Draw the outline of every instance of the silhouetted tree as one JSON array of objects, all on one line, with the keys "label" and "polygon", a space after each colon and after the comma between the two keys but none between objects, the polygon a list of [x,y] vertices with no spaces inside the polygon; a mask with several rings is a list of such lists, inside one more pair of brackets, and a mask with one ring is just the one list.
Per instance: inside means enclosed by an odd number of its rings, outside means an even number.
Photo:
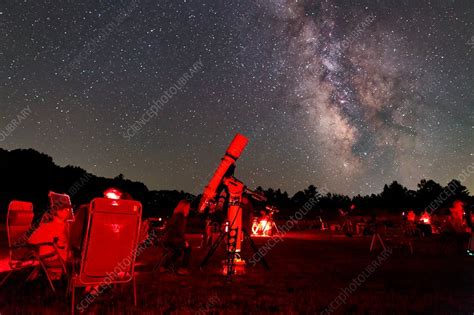
[{"label": "silhouetted tree", "polygon": [[418,185],[417,183],[418,190],[416,191],[415,206],[417,208],[420,210],[425,209],[430,203],[438,198],[443,191],[443,187],[435,181],[431,180],[422,179]]},{"label": "silhouetted tree", "polygon": [[392,211],[397,211],[404,207],[408,207],[408,189],[400,184],[396,181],[394,181],[389,185],[385,185],[382,192],[380,196],[382,202],[386,208]]},{"label": "silhouetted tree", "polygon": [[[108,188],[115,187],[128,193],[143,204],[145,217],[152,216],[168,217],[180,199],[187,198],[192,200],[195,207],[199,200],[200,196],[193,196],[181,191],[149,191],[145,184],[129,180],[124,174],[120,174],[114,178],[104,178],[88,173],[83,168],[72,166],[60,167],[54,163],[51,157],[31,149],[9,151],[0,149],[0,212],[5,214],[9,202],[14,199],[34,202],[35,212],[38,217],[48,208],[48,191],[70,194],[74,206],[90,202],[93,198],[103,196],[103,192]],[[287,218],[303,206],[312,198],[317,197],[318,203],[313,206],[306,218],[313,218],[321,214],[326,217],[337,216],[339,207],[347,211],[352,204],[356,205],[357,214],[370,213],[375,209],[387,209],[394,212],[406,210],[406,207],[417,208],[419,212],[426,207],[434,200],[445,195],[443,206],[449,206],[456,199],[473,202],[466,187],[457,180],[453,180],[444,187],[432,180],[423,180],[419,182],[417,191],[409,190],[395,181],[389,185],[385,185],[381,193],[364,196],[358,195],[352,198],[342,195],[329,193],[320,197],[316,186],[310,184],[306,189],[296,192],[290,199],[287,192],[278,189],[257,187],[257,191],[262,192],[268,199],[268,203],[277,207],[282,211],[278,214],[278,218]],[[5,221],[5,215],[0,215],[0,220]],[[261,202],[258,207],[265,207]]]}]

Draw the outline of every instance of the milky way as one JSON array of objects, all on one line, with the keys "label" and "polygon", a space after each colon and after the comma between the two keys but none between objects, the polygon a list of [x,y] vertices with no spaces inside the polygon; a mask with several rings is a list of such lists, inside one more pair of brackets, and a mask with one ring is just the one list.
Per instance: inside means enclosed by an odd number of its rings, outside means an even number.
[{"label": "milky way", "polygon": [[[474,4],[470,1],[333,1],[156,1],[131,0],[52,3],[37,1],[10,2],[0,9],[1,42],[0,47],[0,132],[27,107],[32,111],[0,144],[4,148],[10,149],[31,147],[51,155],[60,165],[74,164],[101,176],[115,176],[122,173],[128,178],[145,182],[151,189],[181,189],[196,193],[200,192],[234,134],[240,132],[250,137],[250,144],[239,163],[236,175],[252,187],[258,186],[281,188],[292,193],[311,184],[337,192],[351,194],[379,193],[385,183],[396,180],[413,189],[421,178],[432,178],[444,185],[473,162]],[[160,104],[155,116],[146,114],[153,104]],[[467,178],[464,184],[474,190],[474,178]],[[204,66],[195,72],[189,70],[198,61]],[[131,138],[123,137],[132,126],[136,129]]]},{"label": "milky way", "polygon": [[[417,45],[413,45],[403,31],[393,25],[389,26],[392,19],[387,20],[387,14],[376,7],[352,8],[351,31],[343,27],[345,21],[338,19],[338,11],[342,11],[343,4],[336,5],[332,2],[322,2],[315,11],[314,2],[272,1],[273,14],[285,30],[285,38],[290,39],[289,54],[295,56],[296,70],[299,74],[296,81],[296,101],[307,121],[304,130],[314,136],[313,155],[320,157],[320,175],[334,187],[339,186],[346,187],[346,191],[357,185],[373,186],[375,181],[366,179],[368,175],[381,178],[387,177],[413,180],[429,176],[427,170],[432,170],[433,162],[439,159],[438,153],[432,145],[433,137],[431,128],[426,128],[430,120],[442,118],[434,116],[433,102],[437,102],[436,87],[444,84],[432,63],[427,68],[423,61],[433,59],[433,55],[417,56]],[[442,59],[446,56],[436,56]]]}]

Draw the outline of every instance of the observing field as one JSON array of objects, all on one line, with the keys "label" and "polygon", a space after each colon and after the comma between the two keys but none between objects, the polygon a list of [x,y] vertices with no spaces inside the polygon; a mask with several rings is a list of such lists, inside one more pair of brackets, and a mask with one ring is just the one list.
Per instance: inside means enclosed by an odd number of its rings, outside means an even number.
[{"label": "observing field", "polygon": [[[105,292],[84,312],[92,314],[275,314],[319,314],[362,272],[373,262],[377,260],[381,250],[369,254],[370,237],[349,237],[308,231],[289,233],[269,251],[266,258],[272,270],[266,271],[259,265],[247,269],[247,274],[234,277],[232,283],[224,284],[224,277],[217,272],[224,254],[222,248],[212,258],[207,268],[201,271],[197,266],[207,250],[199,248],[199,236],[191,236],[193,251],[190,276],[180,276],[153,272],[153,265],[161,255],[159,247],[149,248],[139,259],[137,284],[138,296],[138,306],[134,308],[131,286],[127,285]],[[474,314],[474,259],[440,251],[439,240],[435,236],[414,241],[414,255],[410,255],[406,250],[394,247],[388,257],[347,297],[346,302],[335,309],[333,314]],[[0,314],[63,314],[69,312],[70,305],[64,294],[64,286],[54,295],[45,280],[25,283],[26,273],[16,273],[0,291]],[[255,242],[260,246],[269,239],[259,238]],[[4,250],[1,255],[3,265],[7,255]],[[247,256],[252,253],[250,248],[243,248]],[[77,301],[82,301],[78,290]],[[2,236],[2,249],[6,243]]]}]

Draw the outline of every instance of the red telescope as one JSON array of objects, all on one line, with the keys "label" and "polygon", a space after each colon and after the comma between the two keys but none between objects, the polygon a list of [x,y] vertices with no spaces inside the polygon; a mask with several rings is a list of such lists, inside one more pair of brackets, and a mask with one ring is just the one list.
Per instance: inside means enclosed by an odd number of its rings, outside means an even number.
[{"label": "red telescope", "polygon": [[237,134],[232,141],[227,150],[219,166],[216,170],[213,176],[207,186],[206,186],[198,208],[199,212],[203,212],[209,204],[211,202],[214,200],[218,192],[219,186],[221,186],[223,180],[230,168],[234,165],[236,161],[240,156],[248,143],[248,139],[244,136],[240,134]]}]

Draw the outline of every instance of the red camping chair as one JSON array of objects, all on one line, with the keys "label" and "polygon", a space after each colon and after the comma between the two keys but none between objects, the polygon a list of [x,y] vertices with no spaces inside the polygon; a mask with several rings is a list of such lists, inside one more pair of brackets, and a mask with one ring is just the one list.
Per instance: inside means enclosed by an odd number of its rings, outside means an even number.
[{"label": "red camping chair", "polygon": [[69,216],[67,220],[69,221],[73,221],[74,219],[74,214],[70,196],[66,194],[61,194],[50,191],[48,194],[51,209],[65,208],[69,208]]},{"label": "red camping chair", "polygon": [[81,248],[81,256],[73,266],[69,287],[72,297],[71,310],[74,314],[75,300],[75,291],[77,287],[96,286],[98,293],[113,284],[123,284],[131,281],[133,283],[134,305],[137,301],[136,284],[134,270],[135,265],[136,251],[138,245],[142,208],[140,202],[131,200],[117,200],[106,198],[96,198],[91,202],[87,216],[84,238]]},{"label": "red camping chair", "polygon": [[28,278],[41,268],[45,273],[53,292],[55,289],[42,258],[39,254],[39,246],[43,245],[54,246],[54,244],[49,242],[47,243],[35,244],[33,245],[28,243],[29,236],[32,230],[31,222],[32,222],[34,216],[32,203],[19,201],[13,201],[9,204],[6,223],[9,249],[9,265],[11,269],[4,278],[0,284],[3,285],[13,272],[30,268],[34,268],[32,272]]}]

